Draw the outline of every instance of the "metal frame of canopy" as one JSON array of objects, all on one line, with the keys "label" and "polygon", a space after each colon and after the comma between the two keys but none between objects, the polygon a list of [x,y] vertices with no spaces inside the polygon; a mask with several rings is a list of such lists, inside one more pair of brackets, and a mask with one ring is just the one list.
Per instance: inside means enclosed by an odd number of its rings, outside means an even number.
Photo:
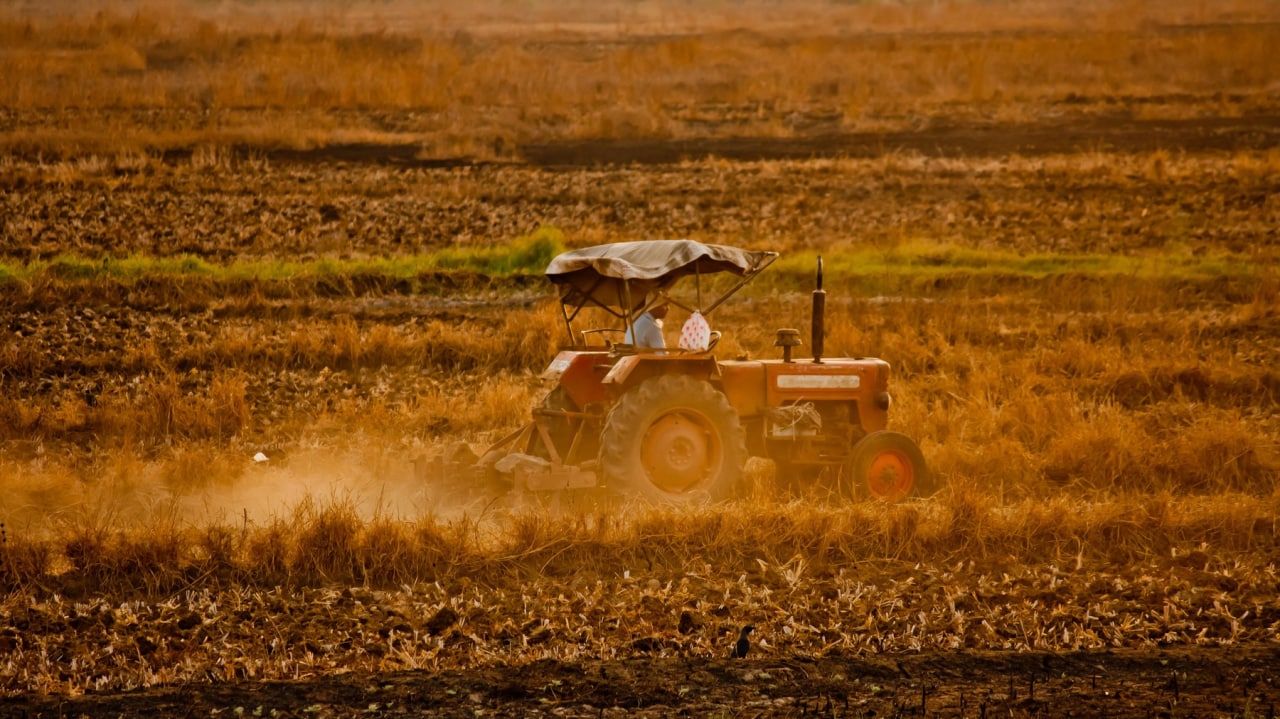
[{"label": "metal frame of canopy", "polygon": [[[708,256],[700,256],[655,278],[645,280],[645,284],[653,283],[654,287],[647,293],[651,295],[643,304],[637,306],[632,297],[632,284],[631,279],[612,277],[597,272],[593,281],[584,291],[571,283],[552,281],[565,287],[559,298],[563,318],[570,346],[577,346],[572,323],[587,305],[595,306],[622,320],[626,331],[633,331],[634,318],[662,303],[670,303],[688,312],[698,311],[707,316],[744,287],[779,257],[777,252],[761,251],[753,253],[755,261],[741,273],[740,279],[703,308],[701,278],[703,274],[736,273],[728,269],[717,269],[704,273],[699,265]],[[670,289],[684,276],[689,274],[685,269],[693,265],[696,288],[696,306],[692,307],[670,295]],[[607,302],[601,301],[595,296],[604,283],[618,283],[609,293],[621,300],[617,309]]]}]

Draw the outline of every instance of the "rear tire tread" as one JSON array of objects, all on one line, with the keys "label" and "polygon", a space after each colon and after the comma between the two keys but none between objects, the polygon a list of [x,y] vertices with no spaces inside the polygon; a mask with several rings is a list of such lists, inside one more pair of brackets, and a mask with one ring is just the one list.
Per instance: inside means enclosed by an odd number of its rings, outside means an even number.
[{"label": "rear tire tread", "polygon": [[705,493],[707,500],[718,501],[726,498],[736,489],[747,456],[746,437],[737,414],[724,395],[707,382],[688,375],[663,375],[645,380],[622,396],[609,413],[602,432],[600,462],[606,485],[616,490],[631,491],[652,500],[680,503],[692,501],[703,493],[690,491],[688,497],[664,493],[636,474],[640,473],[630,455],[637,436],[642,435],[645,428],[640,426],[651,408],[671,397],[679,397],[682,405],[709,410],[710,419],[721,427],[721,444],[724,455],[720,476],[710,481]]}]

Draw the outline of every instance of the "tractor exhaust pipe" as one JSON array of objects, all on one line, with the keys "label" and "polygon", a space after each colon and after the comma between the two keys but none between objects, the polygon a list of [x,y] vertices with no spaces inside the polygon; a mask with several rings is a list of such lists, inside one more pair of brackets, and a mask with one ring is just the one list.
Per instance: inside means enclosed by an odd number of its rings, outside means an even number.
[{"label": "tractor exhaust pipe", "polygon": [[825,298],[826,294],[823,288],[823,263],[820,254],[817,259],[816,288],[812,294],[811,341],[813,349],[813,361],[816,365],[821,363],[824,346],[825,328]]}]

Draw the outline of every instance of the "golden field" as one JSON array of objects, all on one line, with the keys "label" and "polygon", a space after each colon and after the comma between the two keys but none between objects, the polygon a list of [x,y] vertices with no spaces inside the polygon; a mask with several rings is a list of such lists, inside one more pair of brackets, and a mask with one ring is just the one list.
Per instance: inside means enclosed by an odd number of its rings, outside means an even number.
[{"label": "golden field", "polygon": [[[435,14],[406,4],[120,5],[98,13],[72,4],[0,10],[0,662],[0,711],[106,714],[249,711],[262,715],[663,714],[842,715],[928,713],[1266,715],[1280,631],[1276,530],[1280,507],[1280,189],[1273,3],[1006,3],[598,5],[482,4]],[[819,485],[795,494],[776,484],[772,463],[753,459],[740,500],[688,511],[579,499],[442,498],[413,477],[412,459],[460,439],[479,449],[524,421],[563,331],[540,269],[562,248],[662,236],[782,251],[782,260],[712,318],[724,356],[770,356],[776,327],[805,327],[815,255],[828,263],[828,354],[881,356],[893,365],[891,426],[916,438],[944,487],[934,498],[897,506],[843,501]],[[757,626],[750,660],[724,660],[739,626]]]},{"label": "golden field", "polygon": [[0,14],[0,108],[0,148],[25,157],[176,153],[224,147],[259,153],[350,145],[395,146],[420,159],[516,160],[555,142],[736,137],[793,139],[853,132],[1045,122],[1183,121],[1274,117],[1279,12],[1271,2],[1237,0],[1232,2],[1092,3],[1068,11],[1056,3],[789,3],[786,11],[769,3],[527,5],[523,10],[501,2],[435,11],[406,3],[279,5],[122,4],[92,13],[59,2],[41,10],[20,6]]}]

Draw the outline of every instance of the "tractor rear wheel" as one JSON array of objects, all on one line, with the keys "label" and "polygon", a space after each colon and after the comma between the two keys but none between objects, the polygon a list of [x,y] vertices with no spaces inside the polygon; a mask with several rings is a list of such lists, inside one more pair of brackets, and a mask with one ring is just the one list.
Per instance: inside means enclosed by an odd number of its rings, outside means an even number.
[{"label": "tractor rear wheel", "polygon": [[601,438],[600,463],[607,486],[659,504],[689,504],[726,499],[736,490],[747,456],[745,434],[738,416],[724,395],[705,381],[686,375],[664,375],[645,380],[622,396],[607,417]]},{"label": "tractor rear wheel", "polygon": [[922,453],[914,441],[905,435],[888,431],[878,431],[867,435],[854,445],[848,463],[847,489],[853,497],[872,498],[890,502],[895,502],[911,497],[923,497],[931,495],[936,489],[934,479],[927,466]]}]

